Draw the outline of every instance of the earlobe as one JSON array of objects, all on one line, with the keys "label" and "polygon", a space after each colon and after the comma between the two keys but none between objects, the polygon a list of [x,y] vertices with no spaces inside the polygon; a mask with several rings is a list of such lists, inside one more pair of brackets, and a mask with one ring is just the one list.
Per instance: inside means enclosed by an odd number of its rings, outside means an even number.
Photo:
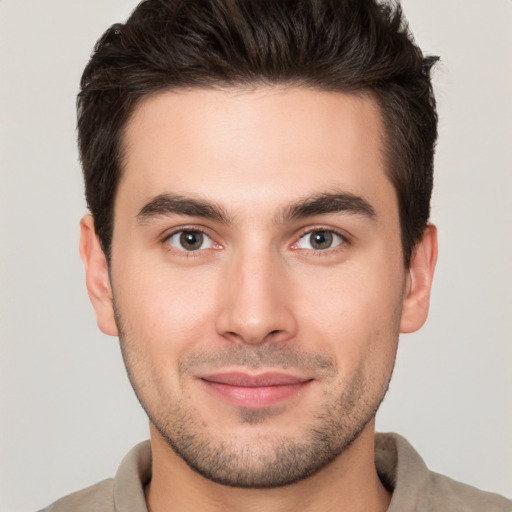
[{"label": "earlobe", "polygon": [[80,226],[80,254],[85,268],[86,278],[86,283],[90,300],[95,310],[98,325],[101,331],[108,335],[117,336],[118,333],[114,315],[112,291],[109,274],[107,261],[95,230],[94,221],[91,215],[86,215],[81,219]]},{"label": "earlobe", "polygon": [[419,329],[425,322],[428,315],[430,295],[434,271],[437,259],[438,248],[437,243],[437,231],[435,225],[429,224],[426,229],[422,238],[415,248],[408,271],[407,280],[400,325],[400,332],[405,333],[413,332]]}]

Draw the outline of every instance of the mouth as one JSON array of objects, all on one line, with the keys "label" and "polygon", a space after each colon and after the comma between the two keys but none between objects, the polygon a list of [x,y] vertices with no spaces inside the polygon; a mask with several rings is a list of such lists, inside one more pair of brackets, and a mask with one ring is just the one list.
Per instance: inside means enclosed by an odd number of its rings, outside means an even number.
[{"label": "mouth", "polygon": [[259,409],[274,406],[297,395],[306,387],[312,383],[313,379],[300,377],[278,372],[269,372],[256,375],[252,375],[242,372],[224,372],[199,377],[199,379],[209,392],[235,406],[255,409]]}]

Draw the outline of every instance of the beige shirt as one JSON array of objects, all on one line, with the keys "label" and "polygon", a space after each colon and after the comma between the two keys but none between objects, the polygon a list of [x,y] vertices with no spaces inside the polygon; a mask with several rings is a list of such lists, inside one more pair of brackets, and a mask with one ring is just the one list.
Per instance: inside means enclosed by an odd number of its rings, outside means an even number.
[{"label": "beige shirt", "polygon": [[[455,481],[445,476],[429,471],[420,456],[404,438],[396,434],[376,434],[376,466],[380,478],[393,493],[388,512],[477,512],[512,512],[512,502],[496,494],[484,492],[472,487]],[[144,494],[144,487],[151,477],[151,448],[148,440],[134,447],[123,460],[114,479],[109,479],[61,499],[39,512],[147,512]]]}]

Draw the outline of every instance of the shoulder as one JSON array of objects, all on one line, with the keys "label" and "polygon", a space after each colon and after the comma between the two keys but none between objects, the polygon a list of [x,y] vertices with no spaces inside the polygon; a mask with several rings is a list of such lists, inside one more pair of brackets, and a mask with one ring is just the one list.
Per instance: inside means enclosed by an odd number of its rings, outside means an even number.
[{"label": "shoulder", "polygon": [[392,492],[392,497],[388,512],[436,512],[440,511],[461,512],[512,512],[512,502],[500,495],[479,490],[474,487],[456,481],[448,477],[429,470],[421,457],[405,438],[393,433],[376,435],[375,458],[377,470],[382,481]]},{"label": "shoulder", "polygon": [[89,512],[93,510],[96,512],[115,512],[113,497],[113,479],[107,479],[89,487],[64,497],[38,512]]},{"label": "shoulder", "polygon": [[114,512],[118,510],[130,510],[142,512],[147,512],[144,494],[144,487],[151,477],[152,460],[151,447],[149,441],[145,441],[132,448],[122,461],[114,478],[104,480],[96,484],[62,498],[38,512]]},{"label": "shoulder", "polygon": [[435,503],[437,506],[436,510],[440,510],[441,508],[455,512],[512,512],[512,502],[500,495],[493,493],[480,490],[474,487],[454,480],[446,476],[430,471],[428,484],[422,499],[426,503]]}]

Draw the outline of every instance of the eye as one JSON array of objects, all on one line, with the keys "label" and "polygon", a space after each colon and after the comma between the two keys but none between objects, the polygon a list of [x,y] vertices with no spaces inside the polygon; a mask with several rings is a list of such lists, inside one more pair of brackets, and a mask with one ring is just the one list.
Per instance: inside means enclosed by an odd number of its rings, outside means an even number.
[{"label": "eye", "polygon": [[315,230],[304,234],[297,242],[297,247],[302,249],[323,250],[330,249],[340,245],[346,241],[342,236],[331,230]]},{"label": "eye", "polygon": [[189,251],[195,251],[212,248],[214,244],[213,240],[204,233],[200,231],[188,230],[182,230],[174,233],[167,238],[166,242],[170,245],[180,250]]}]

